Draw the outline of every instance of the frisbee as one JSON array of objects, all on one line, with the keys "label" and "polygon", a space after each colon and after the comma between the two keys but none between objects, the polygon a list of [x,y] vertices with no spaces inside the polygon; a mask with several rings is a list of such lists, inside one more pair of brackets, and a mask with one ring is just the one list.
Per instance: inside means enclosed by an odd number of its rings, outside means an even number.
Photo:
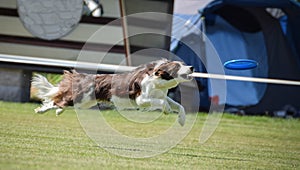
[{"label": "frisbee", "polygon": [[234,60],[230,60],[224,63],[224,67],[228,69],[235,70],[244,70],[256,68],[258,65],[258,64],[255,60],[247,59],[236,59]]}]

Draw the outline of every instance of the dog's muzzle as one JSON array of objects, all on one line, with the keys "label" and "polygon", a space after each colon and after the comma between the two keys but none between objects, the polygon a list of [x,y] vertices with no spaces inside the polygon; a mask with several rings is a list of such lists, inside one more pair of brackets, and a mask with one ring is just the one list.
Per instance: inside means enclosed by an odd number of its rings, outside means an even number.
[{"label": "dog's muzzle", "polygon": [[194,77],[190,76],[192,73],[188,74],[181,74],[180,77],[182,77],[184,79],[188,80],[192,80],[193,78]]},{"label": "dog's muzzle", "polygon": [[179,75],[184,79],[188,80],[192,80],[194,78],[190,75],[193,73],[194,69],[195,68],[191,66],[190,65],[189,70],[187,73]]}]

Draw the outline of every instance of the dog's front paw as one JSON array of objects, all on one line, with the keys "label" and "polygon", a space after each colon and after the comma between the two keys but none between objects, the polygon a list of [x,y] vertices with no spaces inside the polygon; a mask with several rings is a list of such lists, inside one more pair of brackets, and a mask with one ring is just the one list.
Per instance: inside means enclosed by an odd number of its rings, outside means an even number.
[{"label": "dog's front paw", "polygon": [[60,108],[59,108],[57,109],[56,110],[56,116],[58,116],[64,112],[64,109]]},{"label": "dog's front paw", "polygon": [[181,108],[178,114],[178,123],[182,126],[184,126],[186,118],[185,110],[182,108]]},{"label": "dog's front paw", "polygon": [[173,112],[173,111],[170,107],[166,107],[163,111],[164,114],[167,115]]},{"label": "dog's front paw", "polygon": [[33,110],[35,111],[33,112],[38,113],[44,113],[41,109],[41,107],[39,107]]}]

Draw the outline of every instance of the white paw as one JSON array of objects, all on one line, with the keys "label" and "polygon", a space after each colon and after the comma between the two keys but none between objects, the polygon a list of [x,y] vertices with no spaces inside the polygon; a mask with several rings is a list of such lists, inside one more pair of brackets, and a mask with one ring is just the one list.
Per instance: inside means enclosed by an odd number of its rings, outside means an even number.
[{"label": "white paw", "polygon": [[172,109],[168,108],[165,108],[163,112],[163,113],[167,115],[171,113],[172,113]]},{"label": "white paw", "polygon": [[179,113],[178,114],[178,123],[182,126],[184,126],[186,118],[186,115],[184,110],[180,109]]},{"label": "white paw", "polygon": [[63,114],[64,109],[60,108],[56,109],[56,116],[59,116],[62,112]]},{"label": "white paw", "polygon": [[33,110],[35,111],[33,112],[38,113],[43,113],[45,112],[41,110],[41,107],[39,107]]}]

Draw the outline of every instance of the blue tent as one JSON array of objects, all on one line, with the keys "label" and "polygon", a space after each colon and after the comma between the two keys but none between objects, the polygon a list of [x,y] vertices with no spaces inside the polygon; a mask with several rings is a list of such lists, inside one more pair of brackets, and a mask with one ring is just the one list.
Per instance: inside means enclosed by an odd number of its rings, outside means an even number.
[{"label": "blue tent", "polygon": [[[253,77],[260,77],[295,80],[300,80],[300,4],[293,0],[270,0],[266,1],[256,0],[215,0],[208,4],[204,9],[200,9],[198,15],[177,15],[203,31],[212,45],[219,57],[222,63],[232,59],[254,59],[260,64],[257,68],[250,70],[240,71],[224,69],[225,75],[233,75]],[[224,95],[221,100],[217,100],[218,104],[233,107],[242,108],[249,113],[263,113],[269,111],[281,110],[284,106],[288,105],[300,109],[300,87],[284,85],[265,84],[259,83],[236,81],[226,81],[227,87],[225,95],[218,91],[212,91],[210,85],[210,80],[199,78],[196,80],[201,84],[200,97],[200,107],[208,109],[211,99]],[[182,24],[176,24],[176,20],[174,20],[173,31],[173,37],[180,37],[180,40],[176,39],[172,40],[171,49],[174,53],[187,63],[195,67],[197,72],[205,72],[214,73],[214,59],[212,59],[213,52],[208,45],[208,41],[203,41],[203,33],[192,30],[187,31],[182,28]]]}]

